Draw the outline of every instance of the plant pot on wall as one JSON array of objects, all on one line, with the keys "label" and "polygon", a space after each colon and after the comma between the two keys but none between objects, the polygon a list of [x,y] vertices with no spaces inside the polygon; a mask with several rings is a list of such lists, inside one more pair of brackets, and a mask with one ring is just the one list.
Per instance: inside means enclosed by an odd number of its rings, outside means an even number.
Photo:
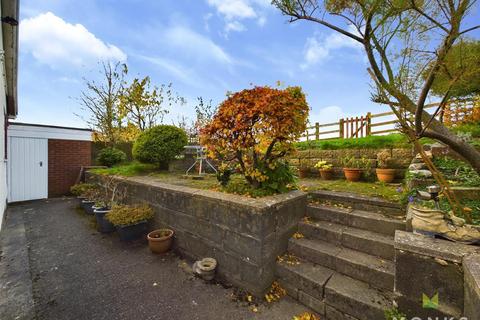
[{"label": "plant pot on wall", "polygon": [[131,241],[136,240],[144,236],[148,231],[148,225],[147,221],[142,221],[135,224],[129,225],[121,225],[116,227],[117,229],[118,234],[121,241]]},{"label": "plant pot on wall", "polygon": [[170,229],[160,229],[150,232],[147,236],[150,250],[154,253],[164,253],[168,251],[171,247],[173,239],[174,232]]},{"label": "plant pot on wall", "polygon": [[391,169],[377,168],[376,171],[377,177],[379,181],[387,183],[391,183],[394,180],[396,171],[395,169]]},{"label": "plant pot on wall", "polygon": [[109,212],[110,212],[110,209],[106,208],[101,208],[94,210],[94,211],[97,223],[97,230],[102,233],[110,233],[115,231],[115,227],[114,226],[111,222],[106,219],[105,215]]},{"label": "plant pot on wall", "polygon": [[307,168],[299,168],[299,178],[307,178],[309,174],[309,169]]},{"label": "plant pot on wall", "polygon": [[325,180],[332,180],[333,178],[333,170],[331,169],[321,169],[319,170],[321,178]]},{"label": "plant pot on wall", "polygon": [[347,181],[354,182],[359,181],[363,170],[362,169],[354,168],[343,168],[344,173],[347,180]]}]

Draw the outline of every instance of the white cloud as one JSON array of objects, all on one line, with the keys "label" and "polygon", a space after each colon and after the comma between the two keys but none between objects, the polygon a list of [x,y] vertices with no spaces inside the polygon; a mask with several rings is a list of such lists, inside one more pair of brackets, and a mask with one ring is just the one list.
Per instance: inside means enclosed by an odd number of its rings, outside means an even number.
[{"label": "white cloud", "polygon": [[317,34],[315,34],[311,37],[307,39],[304,51],[304,57],[305,61],[301,66],[302,69],[305,69],[310,66],[326,61],[331,56],[331,52],[335,50],[342,49],[352,49],[357,50],[361,48],[361,44],[358,42],[350,38],[339,33],[335,32],[330,34],[326,37],[323,37]]},{"label": "white cloud", "polygon": [[255,18],[257,15],[255,11],[248,0],[207,0],[208,4],[216,8],[217,12],[225,16],[226,19],[231,20],[236,19]]},{"label": "white cloud", "polygon": [[245,26],[241,23],[237,21],[234,21],[227,23],[225,27],[225,31],[227,34],[231,31],[235,31],[240,32],[246,30]]},{"label": "white cloud", "polygon": [[313,124],[318,121],[321,124],[336,122],[340,119],[345,117],[347,116],[341,107],[339,106],[331,105],[333,106],[328,106],[320,109],[317,111],[312,110],[309,117],[310,122]]},{"label": "white cloud", "polygon": [[111,44],[106,43],[99,39],[81,24],[71,24],[50,12],[48,12],[21,21],[20,34],[20,41],[21,49],[32,54],[37,60],[54,68],[58,68],[65,65],[72,65],[76,67],[93,64],[100,60],[110,60],[125,61],[128,57],[122,50]]},{"label": "white cloud", "polygon": [[264,9],[269,7],[271,1],[263,0],[207,0],[208,4],[216,9],[217,13],[223,16],[225,20],[225,33],[227,34],[231,31],[236,31],[238,32],[247,30],[245,26],[238,21],[248,19],[256,19],[259,26],[263,26],[266,22],[266,18],[263,13]]},{"label": "white cloud", "polygon": [[165,30],[164,39],[168,45],[183,50],[188,54],[197,58],[213,60],[226,64],[230,64],[233,62],[230,56],[220,47],[210,39],[184,26],[174,26]]}]

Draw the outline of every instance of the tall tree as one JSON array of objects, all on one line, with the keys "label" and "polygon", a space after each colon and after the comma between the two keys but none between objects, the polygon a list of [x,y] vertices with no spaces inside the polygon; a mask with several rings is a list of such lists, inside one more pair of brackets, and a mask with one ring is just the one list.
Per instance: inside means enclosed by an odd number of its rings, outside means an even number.
[{"label": "tall tree", "polygon": [[125,84],[125,77],[128,72],[127,65],[120,63],[101,62],[101,67],[100,71],[101,77],[100,81],[90,80],[85,80],[85,84],[86,88],[82,91],[78,99],[82,109],[88,113],[88,118],[80,117],[85,120],[90,127],[95,131],[97,139],[111,145],[117,143],[119,139],[119,133],[122,127],[123,117],[122,113],[119,108],[120,97],[122,96]]},{"label": "tall tree", "polygon": [[[448,102],[452,95],[451,89],[459,81],[460,76],[455,76],[449,81],[438,108],[432,115],[423,110],[430,96],[433,84],[444,68],[449,53],[454,45],[469,32],[480,28],[480,25],[466,25],[465,18],[477,1],[467,0],[437,0],[433,1],[411,0],[323,0],[273,0],[272,3],[286,15],[290,17],[290,21],[307,20],[321,25],[345,36],[361,44],[369,61],[371,73],[378,90],[374,95],[374,100],[390,105],[398,116],[407,112],[414,115],[414,120],[411,125],[417,137],[428,137],[442,142],[461,155],[480,173],[480,152],[446,128],[435,116]],[[421,76],[428,69],[427,76]]]},{"label": "tall tree", "polygon": [[120,107],[125,116],[142,131],[152,127],[163,121],[163,117],[168,113],[168,108],[178,103],[183,105],[186,100],[173,91],[171,83],[167,85],[161,85],[159,88],[151,85],[150,76],[142,79],[134,79],[130,85],[125,90],[120,99]]},{"label": "tall tree", "polygon": [[[439,72],[432,85],[432,93],[439,96],[443,95],[449,90],[452,97],[462,98],[480,94],[480,41],[468,40],[461,39],[458,43],[454,44],[445,59],[445,62],[440,69]],[[424,73],[424,78],[427,78],[430,67]],[[450,86],[450,82],[455,79],[459,79],[458,80]]]}]

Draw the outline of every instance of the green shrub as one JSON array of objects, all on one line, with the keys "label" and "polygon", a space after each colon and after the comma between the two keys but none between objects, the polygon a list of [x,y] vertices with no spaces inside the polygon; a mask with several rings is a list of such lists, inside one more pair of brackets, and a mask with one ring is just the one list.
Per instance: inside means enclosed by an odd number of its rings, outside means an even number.
[{"label": "green shrub", "polygon": [[145,205],[116,205],[112,207],[110,212],[106,214],[106,218],[115,226],[120,226],[133,225],[146,220],[153,218],[154,214],[153,210],[148,205],[144,204]]},{"label": "green shrub", "polygon": [[452,130],[457,133],[470,134],[472,138],[480,138],[480,123],[471,123],[469,124],[463,124],[453,127]]},{"label": "green shrub", "polygon": [[398,309],[394,307],[395,308],[385,310],[384,312],[385,318],[387,320],[406,320],[407,316],[403,313],[398,310]]},{"label": "green shrub", "polygon": [[151,128],[142,133],[135,142],[133,148],[132,152],[135,159],[141,162],[154,164],[162,168],[168,168],[168,163],[183,152],[183,147],[189,142],[186,133],[182,129],[169,125],[160,125]]},{"label": "green shrub", "polygon": [[118,164],[126,160],[126,154],[122,151],[116,148],[112,147],[108,147],[101,150],[99,154],[98,153],[97,161],[102,165],[110,167],[114,165]]},{"label": "green shrub", "polygon": [[70,192],[74,195],[77,196],[82,196],[84,195],[88,192],[98,187],[94,184],[86,183],[79,183],[74,185],[70,188]]}]

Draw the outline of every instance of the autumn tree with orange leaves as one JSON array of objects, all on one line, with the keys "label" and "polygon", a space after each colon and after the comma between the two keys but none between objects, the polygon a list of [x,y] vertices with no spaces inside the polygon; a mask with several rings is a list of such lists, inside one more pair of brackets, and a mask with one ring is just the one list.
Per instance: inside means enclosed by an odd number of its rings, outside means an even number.
[{"label": "autumn tree with orange leaves", "polygon": [[210,157],[237,167],[253,188],[267,187],[279,191],[288,180],[284,171],[289,169],[283,160],[295,150],[293,143],[299,139],[302,133],[306,130],[306,126],[309,109],[305,96],[300,87],[290,87],[283,89],[264,87],[256,87],[231,94],[220,106],[212,121],[201,130],[201,142],[208,148]]}]

